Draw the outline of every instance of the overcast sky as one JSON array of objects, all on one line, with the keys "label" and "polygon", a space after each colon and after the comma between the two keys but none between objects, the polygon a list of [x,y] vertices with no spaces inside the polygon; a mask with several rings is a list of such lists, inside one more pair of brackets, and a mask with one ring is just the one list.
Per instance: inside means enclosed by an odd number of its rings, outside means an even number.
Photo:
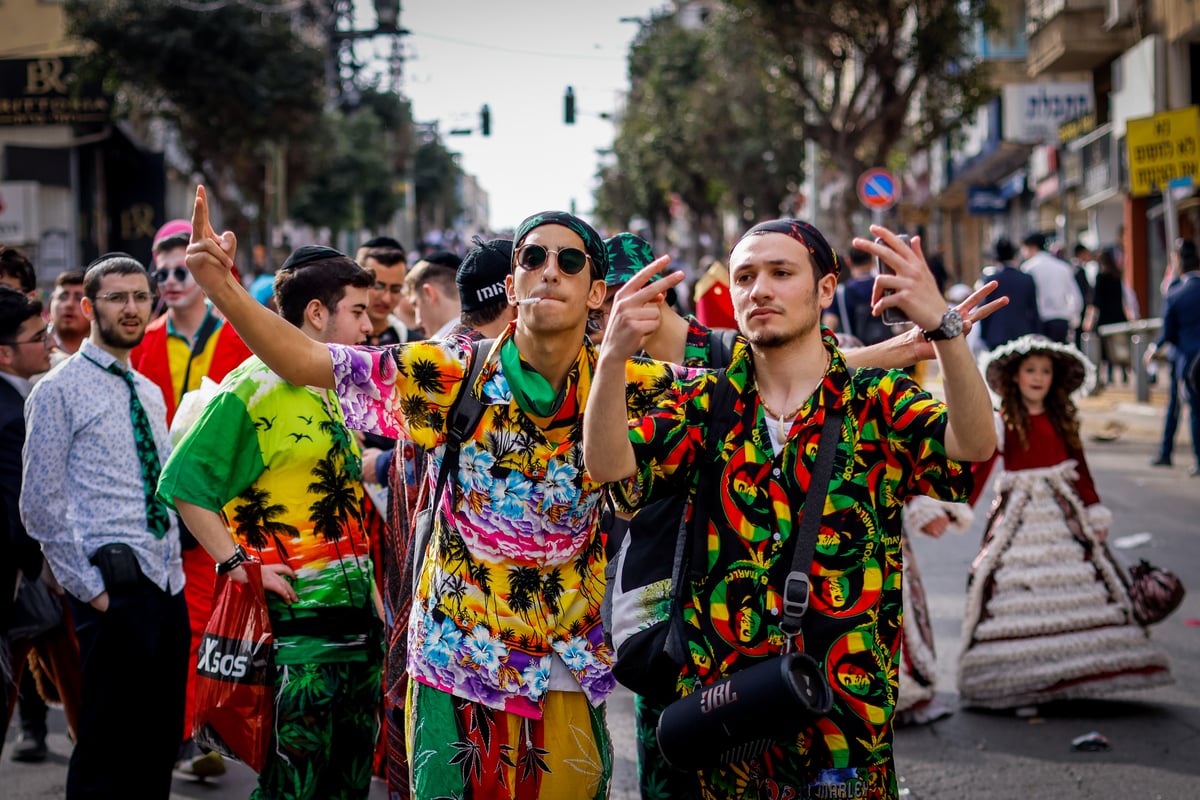
[{"label": "overcast sky", "polygon": [[[414,118],[420,122],[438,120],[447,148],[462,154],[460,165],[476,177],[490,196],[492,228],[513,227],[529,214],[546,209],[568,210],[573,199],[580,214],[590,213],[598,159],[596,150],[612,147],[614,124],[597,115],[614,110],[620,92],[627,86],[627,51],[639,25],[621,21],[621,17],[645,17],[664,4],[653,0],[510,0],[403,0],[400,23],[412,33],[405,39],[404,92],[412,99]],[[575,87],[577,123],[570,127],[563,122],[563,96],[567,85]],[[485,102],[491,109],[491,137],[479,134],[479,110]],[[449,129],[473,128],[471,136],[448,136]]]}]

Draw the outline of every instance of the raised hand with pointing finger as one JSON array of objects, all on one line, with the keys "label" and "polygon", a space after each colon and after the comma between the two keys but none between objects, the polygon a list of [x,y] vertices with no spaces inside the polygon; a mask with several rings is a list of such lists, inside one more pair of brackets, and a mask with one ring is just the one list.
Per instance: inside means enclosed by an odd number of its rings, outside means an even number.
[{"label": "raised hand with pointing finger", "polygon": [[210,221],[206,190],[198,185],[192,215],[192,239],[187,249],[186,264],[196,282],[254,353],[279,375],[295,385],[332,387],[333,376],[329,353],[326,347],[310,338],[280,316],[268,310],[251,297],[233,274],[237,248],[236,236],[231,230],[217,234]]},{"label": "raised hand with pointing finger", "polygon": [[231,276],[235,262],[237,243],[235,234],[230,230],[218,235],[211,225],[205,187],[201,185],[197,187],[192,218],[192,238],[187,250],[186,265],[201,288],[210,296]]},{"label": "raised hand with pointing finger", "polygon": [[600,358],[615,358],[623,361],[639,353],[642,349],[644,340],[658,329],[662,318],[662,306],[665,301],[667,290],[681,282],[685,275],[680,271],[666,272],[671,260],[669,256],[662,256],[637,272],[616,294],[600,350]]}]

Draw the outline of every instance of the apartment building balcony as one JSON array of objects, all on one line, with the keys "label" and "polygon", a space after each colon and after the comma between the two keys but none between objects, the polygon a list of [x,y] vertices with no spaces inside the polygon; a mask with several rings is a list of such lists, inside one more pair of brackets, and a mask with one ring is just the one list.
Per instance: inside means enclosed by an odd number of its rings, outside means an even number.
[{"label": "apartment building balcony", "polygon": [[1028,46],[1027,67],[1029,76],[1036,77],[1043,74],[1091,70],[1123,52],[1137,42],[1131,26],[1110,27],[1109,23],[1126,3],[1121,0],[1028,0],[1026,4],[1026,29]]}]

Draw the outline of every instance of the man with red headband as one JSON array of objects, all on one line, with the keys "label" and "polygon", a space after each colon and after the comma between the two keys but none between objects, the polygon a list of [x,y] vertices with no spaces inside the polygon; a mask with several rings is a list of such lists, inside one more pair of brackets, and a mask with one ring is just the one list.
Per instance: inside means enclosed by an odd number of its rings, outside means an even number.
[{"label": "man with red headband", "polygon": [[[163,393],[169,427],[184,394],[199,388],[205,376],[219,384],[229,372],[252,355],[235,330],[217,314],[185,265],[186,250],[191,234],[191,223],[181,219],[167,222],[156,233],[152,246],[153,260],[151,275],[168,311],[148,325],[142,343],[130,353],[131,366],[157,384]],[[202,635],[213,610],[212,602],[215,580],[215,562],[181,526],[184,570],[187,578],[185,590],[192,630],[190,662],[196,664]],[[189,670],[183,740],[189,743],[183,754],[188,758],[182,770],[200,777],[222,775],[226,769],[218,753],[196,754],[190,744],[194,707],[195,669]]]},{"label": "man with red headband", "polygon": [[[642,270],[619,291],[600,351],[584,424],[585,467],[592,479],[613,482],[621,505],[631,510],[678,492],[689,492],[692,514],[703,520],[707,558],[683,590],[688,659],[676,685],[681,697],[794,649],[808,654],[819,664],[833,696],[832,711],[757,755],[689,772],[693,797],[835,797],[880,799],[897,797],[889,723],[895,706],[901,599],[901,513],[904,501],[917,494],[962,500],[971,486],[961,460],[986,460],[995,448],[990,400],[964,337],[960,311],[947,308],[915,238],[910,246],[882,226],[871,229],[884,243],[858,238],[853,245],[885,260],[896,272],[878,279],[872,300],[877,314],[890,305],[904,310],[933,344],[943,377],[948,402],[936,401],[900,371],[867,368],[850,370],[832,335],[818,321],[833,299],[841,263],[820,232],[797,219],[758,224],[740,239],[730,255],[730,295],[742,337],[724,374],[657,363],[640,376],[626,364],[660,325],[663,292],[682,278],[677,272],[650,283],[669,262],[662,258]],[[792,583],[792,558],[826,418],[833,446],[828,498],[821,508],[811,564],[800,567],[812,585],[798,635],[783,622],[793,609],[782,602]],[[719,426],[709,417],[717,388],[735,392],[733,423]],[[723,440],[705,444],[706,431],[715,426],[725,431]],[[626,400],[654,394],[656,404]],[[702,482],[716,491],[696,492]]]}]

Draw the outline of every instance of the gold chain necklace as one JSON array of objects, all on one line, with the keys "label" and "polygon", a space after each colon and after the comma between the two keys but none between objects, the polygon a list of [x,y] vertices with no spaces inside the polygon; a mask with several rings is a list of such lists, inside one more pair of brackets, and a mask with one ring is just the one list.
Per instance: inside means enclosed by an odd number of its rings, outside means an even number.
[{"label": "gold chain necklace", "polygon": [[819,386],[831,364],[831,357],[827,351],[825,368],[815,386],[793,410],[785,415],[780,415],[771,409],[760,390],[758,394],[758,399],[766,414],[778,420],[779,424],[779,438],[781,442],[787,439],[788,429],[787,422],[795,419],[809,399]]}]

